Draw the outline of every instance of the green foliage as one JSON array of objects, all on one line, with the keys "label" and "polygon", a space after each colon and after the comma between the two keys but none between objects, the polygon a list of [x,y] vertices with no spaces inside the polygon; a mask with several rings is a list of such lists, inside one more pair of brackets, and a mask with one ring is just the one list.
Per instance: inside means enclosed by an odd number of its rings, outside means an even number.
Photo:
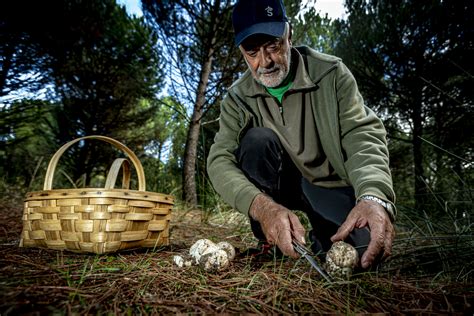
[{"label": "green foliage", "polygon": [[[23,183],[30,181],[25,174],[19,174],[14,170],[21,169],[21,161],[27,160],[34,161],[31,157],[39,158],[47,155],[46,160],[60,145],[80,136],[95,134],[108,135],[124,142],[140,155],[153,135],[142,132],[149,121],[154,119],[158,106],[157,102],[144,100],[153,100],[160,84],[159,56],[156,47],[156,38],[143,19],[130,18],[123,8],[119,7],[114,0],[95,2],[76,0],[39,3],[20,1],[9,4],[10,14],[2,14],[3,36],[9,40],[2,47],[2,70],[7,65],[10,50],[15,49],[13,54],[16,59],[35,63],[30,67],[25,67],[19,62],[9,64],[7,85],[2,86],[2,93],[9,93],[15,86],[9,83],[20,82],[24,85],[29,82],[20,79],[35,71],[39,71],[53,93],[34,96],[51,100],[42,104],[41,110],[31,114],[29,122],[23,119],[23,107],[6,103],[1,110],[3,115],[8,116],[8,126],[2,131],[1,148],[5,148],[0,159],[14,161],[15,167],[10,170]],[[92,141],[76,145],[61,160],[61,167],[74,183],[79,179],[85,179],[81,185],[90,185],[97,177],[101,178],[116,154],[109,145]],[[14,46],[11,42],[20,33],[22,44]],[[13,148],[21,145],[29,151],[25,154]],[[35,136],[25,140],[25,132]],[[30,19],[29,23],[23,23],[25,15]],[[32,145],[25,147],[26,142]]]},{"label": "green foliage", "polygon": [[158,101],[159,110],[153,118],[144,128],[143,132],[147,132],[151,134],[149,137],[151,140],[145,148],[146,156],[141,160],[144,166],[147,182],[147,189],[152,191],[159,192],[175,193],[178,197],[180,195],[175,192],[180,190],[181,186],[181,177],[183,162],[185,138],[186,138],[186,121],[183,117],[185,112],[183,106],[174,99],[170,97],[166,97]]},{"label": "green foliage", "polygon": [[1,98],[19,90],[23,93],[39,93],[41,89],[45,88],[47,84],[51,82],[48,76],[50,72],[47,66],[48,58],[43,53],[41,47],[33,38],[35,36],[28,27],[28,23],[24,23],[31,15],[23,11],[19,2],[13,3],[3,3],[0,12],[0,95]]},{"label": "green foliage", "polygon": [[215,108],[219,103],[226,89],[235,78],[242,66],[240,53],[234,43],[233,33],[229,31],[231,27],[231,1],[153,1],[143,0],[142,5],[146,19],[155,29],[167,57],[168,70],[171,92],[178,101],[185,106],[189,119],[183,161],[183,199],[192,206],[198,206],[198,193],[196,187],[196,178],[201,174],[205,174],[205,163],[202,163],[203,151],[199,147],[201,127],[204,118],[208,118],[208,114],[216,114]]},{"label": "green foliage", "polygon": [[291,1],[291,2],[287,1],[286,5],[288,17],[289,17],[293,32],[292,37],[293,45],[305,45],[325,53],[331,54],[335,45],[336,37],[335,27],[333,21],[327,16],[321,16],[316,10],[316,4],[312,1],[307,1],[304,3]]},{"label": "green foliage", "polygon": [[[153,112],[138,105],[141,98],[153,98],[159,81],[157,76],[159,67],[157,54],[154,47],[155,39],[150,29],[145,26],[143,20],[130,18],[126,15],[125,11],[110,0],[99,3],[78,1],[66,1],[62,13],[68,20],[67,25],[55,25],[55,29],[62,26],[63,31],[59,33],[52,31],[45,40],[54,59],[52,65],[57,93],[63,101],[65,120],[73,126],[64,129],[70,135],[92,134],[96,133],[120,137],[121,131],[142,126]],[[68,42],[62,39],[63,34],[69,38]]]},{"label": "green foliage", "polygon": [[[402,199],[419,212],[423,210],[435,214],[444,212],[431,196],[432,192],[452,191],[448,200],[463,200],[460,188],[465,186],[458,179],[463,179],[469,188],[472,178],[473,144],[472,132],[468,125],[473,119],[472,107],[473,103],[472,92],[468,87],[474,83],[472,74],[474,70],[470,61],[473,51],[473,26],[469,13],[474,9],[472,1],[436,1],[424,2],[403,0],[395,1],[372,1],[352,0],[346,3],[349,14],[347,21],[336,21],[336,28],[339,34],[336,51],[353,72],[368,105],[376,110],[382,117],[389,133],[393,171],[396,180],[395,187]],[[463,130],[466,137],[458,137]]]},{"label": "green foliage", "polygon": [[234,43],[231,21],[231,1],[152,1],[144,0],[142,4],[145,16],[150,26],[154,28],[157,34],[166,59],[171,91],[174,97],[186,107],[189,117],[193,111],[193,107],[199,94],[199,90],[202,79],[202,74],[205,70],[204,65],[211,60],[211,72],[208,79],[209,83],[202,88],[206,94],[206,102],[202,106],[205,113],[209,107],[216,106],[216,101],[230,84],[237,77],[236,70],[242,70],[240,53]]},{"label": "green foliage", "polygon": [[57,125],[51,110],[57,106],[46,101],[24,100],[3,109],[0,113],[1,138],[0,145],[0,172],[3,176],[2,180],[8,183],[14,183],[29,189],[39,189],[41,186],[41,180],[46,163],[50,153],[55,145],[49,141],[54,137]]},{"label": "green foliage", "polygon": [[338,40],[334,51],[352,70],[367,104],[378,112],[387,128],[394,185],[398,199],[399,217],[397,223],[399,232],[394,251],[398,254],[389,266],[398,271],[412,270],[417,275],[433,275],[466,278],[472,270],[472,219],[474,215],[472,192],[473,176],[473,143],[471,123],[473,119],[473,100],[472,89],[474,69],[470,61],[473,51],[473,23],[469,13],[474,9],[472,1],[434,1],[424,2],[404,0],[394,1],[376,1],[350,0],[345,2],[349,13],[348,20],[335,22]]}]

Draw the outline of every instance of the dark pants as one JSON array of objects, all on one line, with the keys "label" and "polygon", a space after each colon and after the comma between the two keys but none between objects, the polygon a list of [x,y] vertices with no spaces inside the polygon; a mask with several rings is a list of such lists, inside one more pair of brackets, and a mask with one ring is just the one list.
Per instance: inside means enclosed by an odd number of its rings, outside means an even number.
[{"label": "dark pants", "polygon": [[[300,210],[306,213],[311,224],[312,230],[309,237],[312,242],[312,248],[315,253],[328,251],[332,244],[330,238],[344,221],[355,204],[355,195],[352,187],[334,188],[329,189],[318,186],[312,184],[303,177],[283,148],[276,134],[271,129],[259,127],[250,129],[243,138],[239,147],[236,151],[236,156],[240,167],[246,175],[257,187],[270,196],[277,202],[292,210]],[[370,234],[367,228],[360,229],[356,228],[350,235],[346,241],[356,247],[361,257],[370,239]],[[261,240],[266,240],[259,223],[251,219],[251,225],[255,236]]]}]

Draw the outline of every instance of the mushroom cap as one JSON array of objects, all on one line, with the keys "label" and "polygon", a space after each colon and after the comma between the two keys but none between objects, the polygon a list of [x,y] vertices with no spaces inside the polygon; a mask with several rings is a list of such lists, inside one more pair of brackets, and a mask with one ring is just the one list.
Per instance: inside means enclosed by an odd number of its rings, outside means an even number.
[{"label": "mushroom cap", "polygon": [[184,267],[188,267],[192,265],[193,263],[193,258],[188,255],[176,255],[174,256],[173,257],[173,261],[175,265],[181,268]]},{"label": "mushroom cap", "polygon": [[215,250],[219,249],[214,242],[211,241],[207,239],[201,239],[197,241],[190,247],[189,254],[193,257],[196,264],[198,264],[201,256],[206,253],[209,252],[215,251]]},{"label": "mushroom cap", "polygon": [[226,251],[229,261],[231,261],[235,258],[236,252],[234,246],[228,242],[224,241],[217,243],[217,247],[225,251]]},{"label": "mushroom cap", "polygon": [[328,273],[334,277],[348,279],[352,275],[353,269],[357,266],[358,260],[358,254],[355,248],[351,245],[342,241],[339,241],[334,243],[329,251],[327,252],[326,257],[325,269],[326,269]]},{"label": "mushroom cap", "polygon": [[213,272],[220,271],[224,269],[228,266],[230,261],[229,261],[226,250],[218,249],[215,251],[206,253],[201,256],[199,262],[199,266],[203,269],[208,272]]},{"label": "mushroom cap", "polygon": [[341,267],[352,267],[352,268],[356,266],[358,261],[358,254],[355,248],[351,245],[342,241],[338,241],[333,244],[331,248],[328,252],[327,255],[335,264]]},{"label": "mushroom cap", "polygon": [[184,260],[180,255],[177,255],[173,256],[173,261],[175,265],[181,268],[184,266]]}]

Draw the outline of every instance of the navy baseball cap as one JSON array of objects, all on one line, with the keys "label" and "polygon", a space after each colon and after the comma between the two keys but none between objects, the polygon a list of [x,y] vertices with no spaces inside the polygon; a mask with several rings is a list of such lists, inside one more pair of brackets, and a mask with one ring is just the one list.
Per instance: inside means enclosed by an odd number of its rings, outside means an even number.
[{"label": "navy baseball cap", "polygon": [[233,10],[232,19],[235,36],[235,43],[237,47],[248,37],[255,34],[264,34],[276,37],[280,37],[283,35],[285,28],[285,24],[288,20],[286,15],[286,11],[282,0],[239,0],[235,5]]}]

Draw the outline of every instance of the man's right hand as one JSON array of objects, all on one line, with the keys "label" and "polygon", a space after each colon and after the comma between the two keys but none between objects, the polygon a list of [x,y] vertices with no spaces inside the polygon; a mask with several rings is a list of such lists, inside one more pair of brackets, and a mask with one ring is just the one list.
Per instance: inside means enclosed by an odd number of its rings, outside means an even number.
[{"label": "man's right hand", "polygon": [[283,254],[290,256],[298,259],[299,255],[294,249],[292,243],[292,238],[294,238],[305,245],[305,230],[298,218],[293,212],[281,205],[275,202],[268,196],[264,194],[258,194],[255,198],[250,207],[249,214],[252,218],[260,223],[263,232],[268,242],[272,245],[277,245]]}]

